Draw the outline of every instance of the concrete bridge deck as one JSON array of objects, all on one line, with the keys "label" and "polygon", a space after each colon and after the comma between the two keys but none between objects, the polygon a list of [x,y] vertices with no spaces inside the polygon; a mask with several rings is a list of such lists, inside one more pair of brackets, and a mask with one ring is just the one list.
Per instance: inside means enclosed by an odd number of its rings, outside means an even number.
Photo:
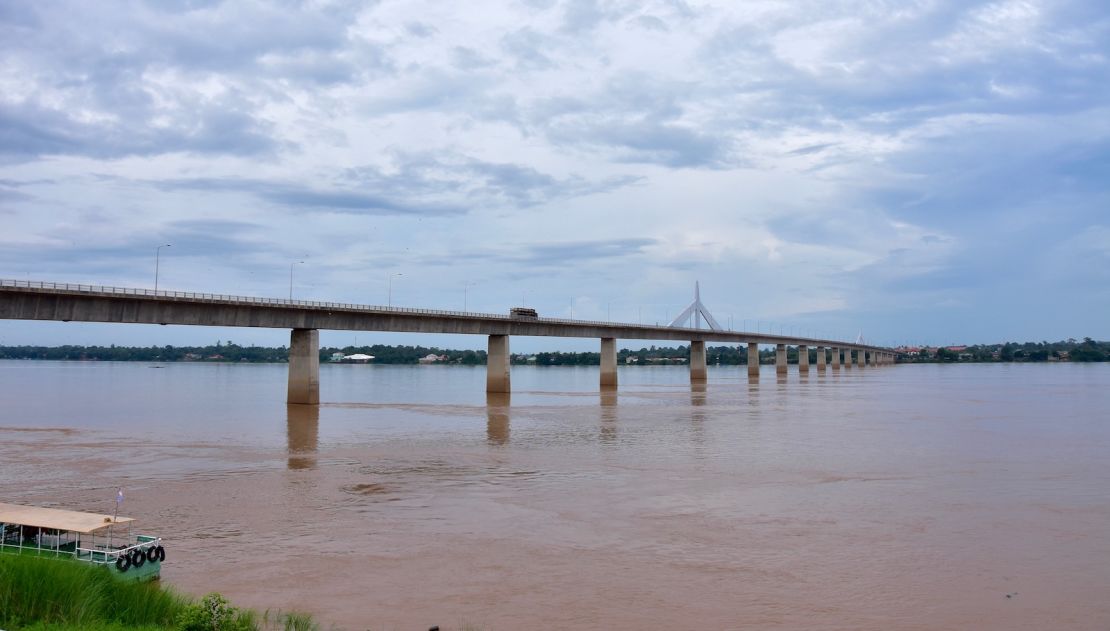
[{"label": "concrete bridge deck", "polygon": [[[318,329],[337,330],[489,335],[487,388],[492,392],[508,392],[508,337],[513,335],[601,339],[602,385],[616,385],[616,339],[672,340],[691,343],[691,379],[705,379],[705,342],[748,344],[749,371],[758,370],[758,344],[773,345],[777,348],[776,364],[781,372],[786,370],[786,345],[799,346],[799,370],[809,371],[809,347],[817,348],[817,369],[841,367],[840,352],[846,352],[846,364],[850,364],[852,350],[857,352],[857,365],[892,362],[891,349],[836,340],[744,332],[538,317],[532,318],[496,314],[251,297],[216,294],[0,279],[0,319],[276,328],[292,330],[290,349],[290,402],[312,402],[318,399],[318,366],[305,365],[318,350]],[[304,395],[294,396],[294,385],[314,378],[317,385],[307,384]],[[832,351],[827,363],[825,349]]]}]

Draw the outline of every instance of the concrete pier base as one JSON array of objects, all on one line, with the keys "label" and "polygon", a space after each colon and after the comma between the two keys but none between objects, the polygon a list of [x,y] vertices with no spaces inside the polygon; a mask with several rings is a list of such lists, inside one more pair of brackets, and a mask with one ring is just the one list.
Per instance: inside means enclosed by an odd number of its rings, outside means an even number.
[{"label": "concrete pier base", "polygon": [[861,368],[864,367],[865,361],[865,351],[861,349],[857,349],[855,354],[857,359],[855,360],[856,366]]},{"label": "concrete pier base", "polygon": [[798,345],[798,361],[800,373],[808,373],[810,368],[809,355],[809,349],[807,345]]},{"label": "concrete pier base", "polygon": [[616,387],[618,383],[617,372],[617,351],[615,338],[601,338],[600,351],[600,387]]},{"label": "concrete pier base", "polygon": [[760,370],[759,347],[757,343],[749,342],[747,345],[747,370],[749,377],[758,377]]},{"label": "concrete pier base", "polygon": [[841,366],[841,349],[837,347],[833,347],[831,349],[831,353],[832,369],[839,370]]},{"label": "concrete pier base", "polygon": [[787,371],[787,361],[786,344],[776,344],[776,372],[780,374],[785,374]]},{"label": "concrete pier base", "polygon": [[705,341],[692,341],[690,345],[690,366],[689,364],[691,382],[702,382],[707,380],[707,374],[705,345]]},{"label": "concrete pier base", "polygon": [[319,404],[319,334],[317,329],[293,329],[291,333],[289,355],[287,399],[287,403],[315,405]]},{"label": "concrete pier base", "polygon": [[822,372],[826,370],[826,347],[817,346],[816,349],[817,371]]},{"label": "concrete pier base", "polygon": [[491,393],[511,393],[509,335],[490,335],[488,339],[487,362],[487,381],[486,392]]}]

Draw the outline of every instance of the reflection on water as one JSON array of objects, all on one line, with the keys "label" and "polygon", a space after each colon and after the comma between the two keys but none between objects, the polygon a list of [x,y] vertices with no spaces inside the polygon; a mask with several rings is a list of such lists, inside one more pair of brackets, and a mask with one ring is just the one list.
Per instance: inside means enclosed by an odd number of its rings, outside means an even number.
[{"label": "reflection on water", "polygon": [[601,386],[599,395],[600,411],[600,420],[599,441],[604,444],[612,444],[616,442],[618,437],[617,409],[618,399],[618,388],[614,386]]},{"label": "reflection on water", "polygon": [[538,618],[559,629],[988,629],[1110,629],[1110,564],[1105,564],[1110,482],[1110,366],[902,366],[833,371],[829,378],[780,377],[769,364],[758,378],[747,378],[746,367],[710,367],[708,383],[691,383],[686,367],[620,367],[620,389],[599,390],[597,368],[513,367],[517,393],[485,395],[484,370],[465,367],[322,366],[322,406],[285,405],[286,366],[169,365],[156,371],[137,364],[0,362],[0,499],[100,511],[112,502],[118,485],[128,488],[126,511],[176,552],[163,570],[164,581],[191,595],[217,590],[248,607],[305,609],[342,628],[532,628]]},{"label": "reflection on water", "polygon": [[287,420],[287,468],[292,469],[310,469],[316,466],[318,443],[320,411],[319,406],[313,405],[288,404],[286,416]]},{"label": "reflection on water", "polygon": [[492,445],[504,445],[509,442],[510,430],[510,416],[511,394],[486,392],[487,442]]},{"label": "reflection on water", "polygon": [[699,407],[706,405],[708,387],[706,382],[692,382],[690,385],[691,389],[690,402],[691,406]]}]

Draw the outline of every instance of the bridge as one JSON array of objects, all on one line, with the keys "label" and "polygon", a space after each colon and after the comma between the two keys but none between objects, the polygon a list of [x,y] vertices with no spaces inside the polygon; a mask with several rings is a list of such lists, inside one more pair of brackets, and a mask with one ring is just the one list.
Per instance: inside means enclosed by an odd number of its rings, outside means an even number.
[{"label": "bridge", "polygon": [[774,345],[776,372],[787,373],[787,346],[797,346],[799,372],[810,372],[810,348],[815,349],[816,370],[848,368],[858,366],[893,364],[894,352],[888,348],[834,340],[715,329],[706,329],[412,308],[408,308],[87,285],[0,279],[0,319],[208,326],[278,328],[291,330],[287,398],[288,403],[319,404],[319,330],[335,330],[488,335],[486,389],[492,393],[510,393],[510,336],[531,336],[593,338],[600,340],[600,387],[617,387],[617,339],[672,340],[690,343],[689,375],[692,382],[704,382],[707,377],[705,342],[747,344],[748,376],[759,375],[759,345]]}]

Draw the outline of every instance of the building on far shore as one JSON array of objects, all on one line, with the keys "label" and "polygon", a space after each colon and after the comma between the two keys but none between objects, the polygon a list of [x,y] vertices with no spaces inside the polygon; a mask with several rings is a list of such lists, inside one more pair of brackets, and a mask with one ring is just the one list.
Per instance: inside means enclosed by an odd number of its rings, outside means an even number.
[{"label": "building on far shore", "polygon": [[[368,363],[374,359],[375,356],[358,353],[347,355],[343,355],[340,353],[334,353],[332,356],[332,361],[336,361],[340,363],[355,363],[364,364]],[[335,355],[341,355],[341,357],[337,360]]]}]

